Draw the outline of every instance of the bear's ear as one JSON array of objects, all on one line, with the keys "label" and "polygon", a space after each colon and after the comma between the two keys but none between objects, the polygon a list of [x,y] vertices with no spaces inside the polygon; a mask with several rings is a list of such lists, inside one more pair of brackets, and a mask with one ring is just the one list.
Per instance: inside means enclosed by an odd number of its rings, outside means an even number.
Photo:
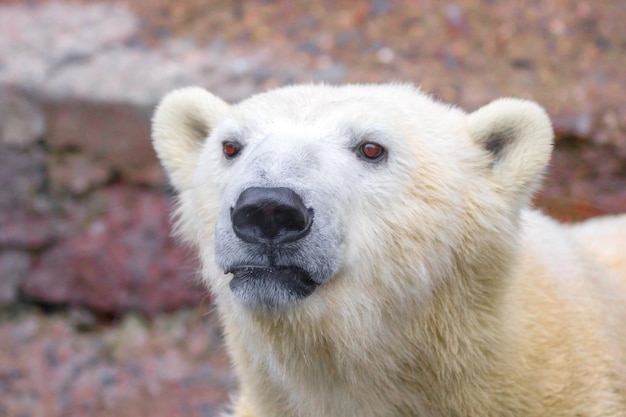
[{"label": "bear's ear", "polygon": [[548,116],[544,110],[534,102],[516,99],[506,98],[496,100],[468,115],[468,125],[471,137],[475,142],[488,151],[492,160],[491,167],[493,178],[500,192],[509,197],[520,206],[527,203],[540,184],[543,175],[550,159],[553,143],[553,133],[551,124]]},{"label": "bear's ear", "polygon": [[153,145],[162,164],[167,172],[174,187],[179,191],[186,189],[191,185],[191,180],[202,145],[216,125],[225,117],[229,109],[229,105],[219,98],[199,87],[188,87],[173,91],[165,96],[158,105],[152,119],[152,135]]}]

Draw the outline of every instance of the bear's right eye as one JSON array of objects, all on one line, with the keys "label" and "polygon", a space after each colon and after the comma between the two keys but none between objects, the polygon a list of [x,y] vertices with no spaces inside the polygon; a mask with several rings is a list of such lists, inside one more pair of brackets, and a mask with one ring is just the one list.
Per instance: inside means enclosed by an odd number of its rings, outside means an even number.
[{"label": "bear's right eye", "polygon": [[243,147],[238,142],[230,141],[226,141],[222,143],[223,148],[223,152],[225,156],[227,159],[231,159],[237,156]]}]

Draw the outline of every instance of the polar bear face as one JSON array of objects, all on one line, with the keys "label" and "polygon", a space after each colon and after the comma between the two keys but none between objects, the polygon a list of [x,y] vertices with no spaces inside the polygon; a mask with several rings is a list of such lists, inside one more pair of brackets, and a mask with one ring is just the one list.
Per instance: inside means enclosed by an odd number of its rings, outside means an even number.
[{"label": "polar bear face", "polygon": [[[232,106],[200,88],[177,90],[165,98],[154,115],[154,146],[179,195],[178,222],[179,234],[199,250],[205,277],[218,298],[252,311],[278,311],[294,309],[339,308],[366,295],[369,299],[379,292],[384,303],[426,299],[431,290],[459,267],[458,262],[490,262],[482,252],[509,247],[519,211],[537,185],[550,155],[552,134],[549,122],[542,110],[532,103],[516,100],[499,100],[470,115],[432,100],[410,86],[393,85],[330,87],[309,85],[289,87],[261,94]],[[499,231],[488,238],[480,237],[485,230]]]}]

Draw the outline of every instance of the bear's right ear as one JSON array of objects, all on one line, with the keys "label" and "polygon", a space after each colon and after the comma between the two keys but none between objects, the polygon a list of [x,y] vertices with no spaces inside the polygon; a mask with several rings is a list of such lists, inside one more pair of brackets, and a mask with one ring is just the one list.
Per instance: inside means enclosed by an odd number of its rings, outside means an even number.
[{"label": "bear's right ear", "polygon": [[227,114],[230,106],[218,97],[199,87],[186,87],[169,93],[161,101],[157,107],[152,119],[152,135],[153,145],[161,162],[168,174],[172,185],[179,191],[189,188],[202,145],[215,127]]}]

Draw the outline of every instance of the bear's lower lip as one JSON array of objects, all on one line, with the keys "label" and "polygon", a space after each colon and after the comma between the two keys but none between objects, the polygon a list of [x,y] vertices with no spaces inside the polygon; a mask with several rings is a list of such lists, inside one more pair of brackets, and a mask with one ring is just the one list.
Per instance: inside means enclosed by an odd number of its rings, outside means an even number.
[{"label": "bear's lower lip", "polygon": [[263,266],[243,265],[230,268],[227,272],[234,274],[229,286],[236,298],[244,305],[252,309],[282,307],[290,305],[311,295],[318,285],[305,270],[294,266]]}]

